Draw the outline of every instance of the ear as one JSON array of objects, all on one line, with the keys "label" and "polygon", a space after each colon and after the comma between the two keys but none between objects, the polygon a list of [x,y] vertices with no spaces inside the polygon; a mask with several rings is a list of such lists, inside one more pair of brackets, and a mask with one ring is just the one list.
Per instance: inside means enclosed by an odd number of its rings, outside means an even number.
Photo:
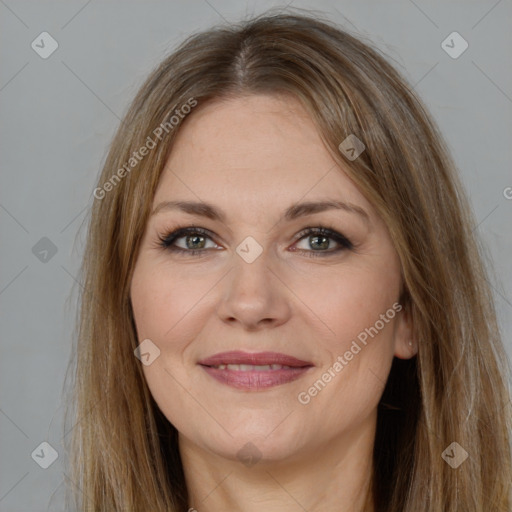
[{"label": "ear", "polygon": [[414,330],[413,325],[411,308],[411,304],[409,300],[405,300],[403,303],[402,308],[397,314],[395,324],[394,356],[400,359],[409,359],[415,356],[418,350],[417,341],[413,337]]}]

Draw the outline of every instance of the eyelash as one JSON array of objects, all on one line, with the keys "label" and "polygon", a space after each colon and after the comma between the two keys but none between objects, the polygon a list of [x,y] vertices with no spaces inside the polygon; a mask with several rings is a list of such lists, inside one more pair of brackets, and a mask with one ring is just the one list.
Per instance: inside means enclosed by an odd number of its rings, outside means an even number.
[{"label": "eyelash", "polygon": [[[351,241],[343,235],[332,229],[322,226],[310,227],[306,228],[297,235],[297,243],[308,236],[324,236],[333,239],[341,246],[337,249],[325,251],[308,251],[301,249],[297,249],[296,251],[304,254],[308,257],[325,257],[339,252],[345,250],[352,250],[354,247]],[[189,250],[177,247],[171,245],[179,238],[196,234],[202,235],[211,239],[212,232],[200,227],[191,226],[189,227],[179,228],[171,232],[164,236],[159,235],[159,247],[172,252],[190,256],[197,256],[209,249],[195,249]]]}]

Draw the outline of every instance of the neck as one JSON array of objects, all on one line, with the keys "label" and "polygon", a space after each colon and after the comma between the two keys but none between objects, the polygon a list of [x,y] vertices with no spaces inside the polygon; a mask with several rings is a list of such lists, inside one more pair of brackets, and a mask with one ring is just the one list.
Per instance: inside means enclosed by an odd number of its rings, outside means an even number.
[{"label": "neck", "polygon": [[247,467],[239,461],[223,457],[201,448],[180,434],[179,443],[189,497],[189,508],[198,512],[216,512],[223,510],[250,512],[271,511],[288,512],[303,510],[314,512],[333,510],[340,512],[374,512],[374,507],[371,492],[373,466],[372,461],[376,419],[372,417],[364,424],[359,425],[357,429],[325,443],[291,456],[285,460],[273,461],[265,460],[265,456],[253,466]]}]

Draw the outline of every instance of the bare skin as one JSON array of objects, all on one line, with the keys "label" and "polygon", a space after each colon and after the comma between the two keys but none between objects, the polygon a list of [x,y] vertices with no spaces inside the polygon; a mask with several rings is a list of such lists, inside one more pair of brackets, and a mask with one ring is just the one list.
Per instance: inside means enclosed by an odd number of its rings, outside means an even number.
[{"label": "bare skin", "polygon": [[[400,264],[384,223],[373,208],[324,147],[314,123],[296,100],[288,97],[254,96],[199,106],[182,125],[152,205],[159,210],[148,221],[131,284],[131,296],[139,340],[150,339],[161,352],[151,365],[142,367],[151,392],[166,417],[179,431],[179,443],[189,494],[189,505],[199,512],[241,511],[248,512],[336,511],[351,512],[374,509],[364,501],[371,481],[372,457],[378,405],[394,356],[406,359],[416,354],[408,314],[392,310],[399,300],[401,287]],[[216,353],[233,350],[280,352],[311,363],[311,367],[299,379],[262,389],[241,390],[216,380],[197,362]],[[157,205],[167,201],[209,202],[225,213],[225,219],[217,220]],[[290,219],[282,218],[285,210],[298,202],[343,201],[350,208],[330,209]],[[190,226],[205,228],[209,234],[184,234],[171,243],[189,253],[175,253],[159,241],[177,228]],[[323,226],[343,235],[352,245],[344,245],[330,236],[315,233],[299,236],[306,228]],[[344,357],[364,330],[382,323],[383,327],[350,355]],[[257,245],[244,245],[250,236],[263,251],[250,263],[237,250],[241,243],[253,255]],[[331,367],[331,378],[321,387],[310,389]],[[340,356],[344,362],[341,370],[332,370]]]}]

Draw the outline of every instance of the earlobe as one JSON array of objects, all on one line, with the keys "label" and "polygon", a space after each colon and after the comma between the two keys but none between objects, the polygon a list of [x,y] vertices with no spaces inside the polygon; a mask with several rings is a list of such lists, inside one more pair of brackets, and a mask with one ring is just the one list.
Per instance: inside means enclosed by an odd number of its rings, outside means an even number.
[{"label": "earlobe", "polygon": [[406,304],[397,316],[395,328],[395,350],[394,355],[400,359],[410,359],[416,355],[418,349],[416,340],[414,338],[412,317],[410,303],[406,303]]},{"label": "earlobe", "polygon": [[395,351],[394,356],[400,359],[409,359],[413,357],[417,354],[417,349],[415,343],[404,345],[398,342],[395,345]]}]

